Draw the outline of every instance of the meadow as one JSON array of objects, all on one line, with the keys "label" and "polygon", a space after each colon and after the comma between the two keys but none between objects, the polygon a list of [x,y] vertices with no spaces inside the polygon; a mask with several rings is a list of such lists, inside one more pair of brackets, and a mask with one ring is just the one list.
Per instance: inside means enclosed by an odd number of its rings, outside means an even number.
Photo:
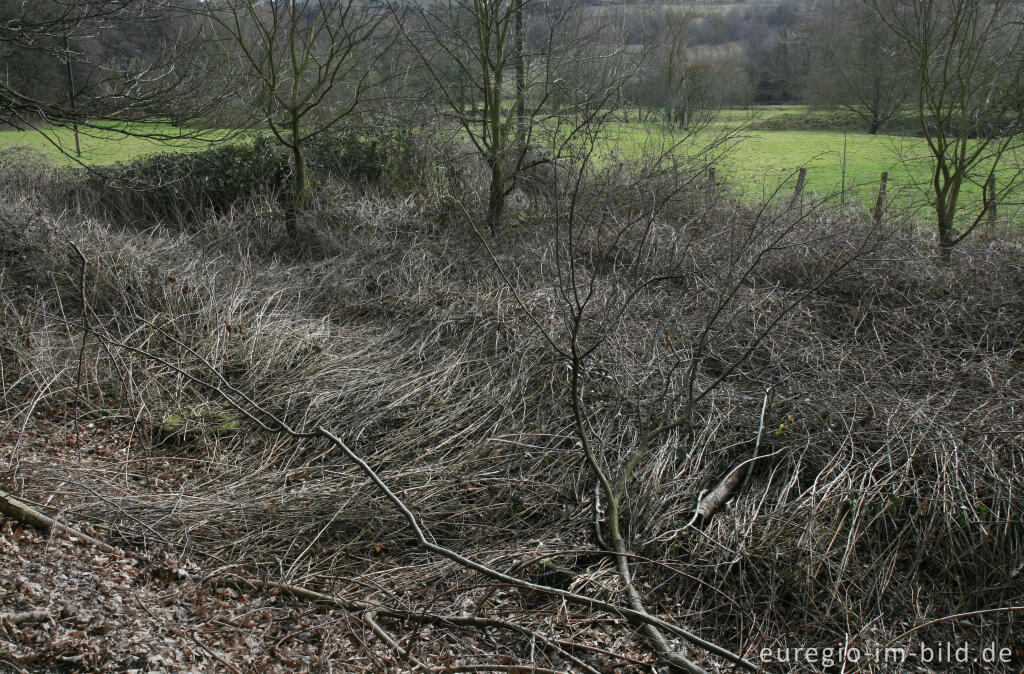
[{"label": "meadow", "polygon": [[[921,217],[929,217],[931,161],[925,140],[911,135],[881,133],[873,136],[865,133],[852,113],[815,110],[802,106],[775,106],[721,111],[707,127],[691,138],[681,130],[668,131],[650,114],[644,122],[621,122],[610,125],[605,134],[608,155],[628,156],[651,146],[680,142],[680,151],[697,150],[730,133],[729,150],[716,159],[717,179],[728,191],[753,201],[792,192],[800,168],[807,168],[805,194],[809,199],[826,198],[839,204],[858,204],[869,208],[875,203],[881,172],[888,172],[888,194],[891,207],[911,210]],[[24,146],[41,153],[59,167],[96,166],[128,161],[159,152],[197,150],[238,137],[227,130],[202,132],[158,123],[135,124],[126,135],[101,126],[81,129],[82,157],[74,157],[74,138],[71,128],[57,127],[44,131],[0,131],[0,147]],[[1024,218],[1024,190],[1018,189],[999,208],[1001,222],[1018,223]],[[966,218],[975,213],[982,198],[981,185],[968,184],[963,193],[960,216]],[[1024,157],[1012,157],[996,176],[1002,186],[1020,171]]]},{"label": "meadow", "polygon": [[[623,156],[640,150],[652,141],[658,144],[680,143],[680,150],[703,148],[715,139],[729,134],[728,150],[714,161],[717,171],[716,180],[732,192],[752,201],[792,193],[801,167],[807,169],[804,193],[809,199],[825,199],[838,204],[858,203],[869,208],[875,203],[881,174],[888,172],[887,194],[890,207],[908,209],[922,217],[930,217],[931,185],[931,156],[925,139],[900,133],[866,134],[853,114],[837,111],[816,111],[803,106],[774,106],[741,110],[726,110],[690,139],[682,130],[669,131],[652,121],[616,124],[607,134],[611,142]],[[1023,216],[1024,191],[1019,186],[999,208],[1001,222],[1019,223]],[[982,185],[971,183],[964,187],[961,202],[961,216],[965,218],[976,212],[983,195]],[[1022,157],[1009,157],[997,174],[998,184],[1004,185],[1020,172]]]},{"label": "meadow", "polygon": [[57,166],[65,167],[86,166],[99,166],[128,161],[160,152],[197,150],[227,139],[233,134],[220,130],[204,132],[196,129],[180,128],[167,123],[145,122],[123,126],[118,131],[111,125],[99,124],[79,129],[81,157],[75,156],[75,141],[73,128],[67,127],[52,127],[41,130],[0,130],[0,147],[24,147],[39,153],[50,159]]}]

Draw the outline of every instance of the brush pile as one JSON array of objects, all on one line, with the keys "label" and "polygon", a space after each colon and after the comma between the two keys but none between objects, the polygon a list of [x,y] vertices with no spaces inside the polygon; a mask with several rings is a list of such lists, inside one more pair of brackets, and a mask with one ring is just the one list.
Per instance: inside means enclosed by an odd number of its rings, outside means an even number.
[{"label": "brush pile", "polygon": [[[358,453],[419,519],[435,542],[511,575],[623,605],[624,584],[599,535],[606,514],[578,439],[564,347],[593,347],[583,391],[586,426],[603,466],[620,475],[644,429],[678,413],[688,386],[699,395],[688,426],[659,436],[629,477],[621,517],[635,583],[650,611],[769,668],[796,648],[907,649],[923,672],[944,668],[920,659],[920,646],[998,644],[1020,668],[1024,653],[1024,253],[1019,232],[969,239],[951,264],[936,264],[930,236],[907,226],[873,230],[863,215],[768,205],[758,209],[686,186],[651,198],[625,170],[594,176],[577,203],[514,195],[509,229],[480,239],[464,224],[439,221],[440,205],[422,195],[326,182],[302,224],[306,239],[287,242],[276,202],[250,198],[184,228],[93,215],[59,199],[61,181],[78,180],[40,167],[28,181],[18,161],[0,165],[0,347],[4,430],[0,442],[0,487],[128,552],[180,561],[191,570],[182,596],[239,597],[231,618],[183,601],[174,611],[123,609],[198,653],[189,666],[240,671],[403,671],[417,666],[446,671],[648,671],[655,657],[635,628],[612,614],[496,582],[418,547],[407,522],[363,472],[328,442],[265,431],[206,384],[232,387],[295,429],[329,428]],[[0,625],[0,660],[23,671],[151,667],[131,648],[84,656],[18,646],[17,626]],[[759,452],[740,488],[718,513],[687,527],[701,495],[749,455]],[[59,627],[68,620],[51,589],[40,589],[57,628],[86,645],[122,632]],[[275,647],[212,636],[216,620],[249,631],[272,623]],[[4,580],[24,572],[7,565],[32,541],[6,521]],[[566,317],[577,291],[592,292],[578,332]],[[709,671],[732,666],[706,652],[673,641]],[[0,613],[25,610],[23,591],[6,585]],[[830,669],[807,655],[781,666],[792,672]],[[137,582],[143,606],[160,601],[150,584]],[[767,389],[773,391],[761,434],[759,421]],[[479,193],[456,194],[473,211]]]}]

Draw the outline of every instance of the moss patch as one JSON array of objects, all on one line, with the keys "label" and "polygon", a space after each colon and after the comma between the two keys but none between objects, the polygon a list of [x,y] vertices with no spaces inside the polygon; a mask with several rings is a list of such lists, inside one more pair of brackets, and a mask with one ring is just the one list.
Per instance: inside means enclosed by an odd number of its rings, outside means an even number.
[{"label": "moss patch", "polygon": [[167,414],[160,423],[157,432],[159,439],[177,442],[183,442],[200,435],[209,435],[220,437],[231,435],[238,431],[240,427],[239,421],[232,413],[204,408],[189,409]]}]

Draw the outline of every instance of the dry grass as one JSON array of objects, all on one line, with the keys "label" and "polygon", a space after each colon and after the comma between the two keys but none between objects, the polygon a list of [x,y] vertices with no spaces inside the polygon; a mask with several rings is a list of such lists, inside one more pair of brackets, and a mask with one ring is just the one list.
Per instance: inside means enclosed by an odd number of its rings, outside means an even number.
[{"label": "dry grass", "polygon": [[[551,605],[542,598],[481,584],[480,578],[415,549],[404,523],[354,467],[324,446],[274,437],[248,427],[218,428],[238,415],[176,370],[209,379],[198,353],[235,385],[296,426],[328,425],[360,452],[443,543],[500,568],[534,569],[533,558],[555,553],[575,589],[613,599],[621,591],[609,559],[593,542],[594,483],[574,436],[564,367],[467,228],[443,225],[436,197],[355,191],[343,185],[324,187],[306,223],[307,241],[287,245],[273,205],[253,201],[183,232],[106,223],[37,196],[18,170],[2,166],[3,206],[0,350],[9,444],[41,415],[93,423],[132,439],[109,454],[85,450],[80,460],[43,463],[22,446],[3,458],[2,482],[39,501],[58,492],[62,506],[125,544],[167,547],[201,560],[211,573],[266,577],[409,610],[497,617],[567,640],[632,653],[630,632],[601,617]],[[801,218],[774,206],[759,211],[671,186],[652,201],[621,173],[589,188],[588,222],[621,223],[655,202],[646,235],[593,226],[579,242],[575,268],[600,290],[590,334],[604,336],[587,394],[591,421],[607,466],[620,466],[648,416],[668,404],[660,391],[687,384],[670,364],[699,354],[696,384],[712,383],[786,303],[812,284],[819,286],[695,409],[694,434],[664,434],[628,483],[623,532],[638,553],[637,580],[655,611],[754,659],[762,647],[858,646],[965,640],[1023,648],[1020,612],[985,614],[902,634],[932,617],[1022,604],[1024,393],[1024,273],[1019,239],[973,240],[948,267],[935,265],[929,236],[906,228],[878,237],[858,217],[811,210]],[[515,228],[489,242],[527,308],[559,340],[558,220],[548,204],[513,198]],[[452,627],[429,632],[393,621],[389,626],[420,659],[507,657],[563,669],[566,662],[511,633]],[[754,441],[765,385],[775,389],[760,461],[746,490],[703,528],[689,528],[670,541],[645,543],[689,521],[698,494],[731,468]],[[615,322],[603,311],[636,279],[668,271],[677,277],[642,288]],[[81,267],[71,241],[85,253],[90,334],[82,350]],[[181,439],[160,430],[168,414],[187,414],[198,430]],[[700,353],[693,342],[726,292],[735,290]],[[863,259],[836,275],[825,262],[856,253]],[[602,672],[615,661],[577,649],[574,653]],[[162,360],[111,345],[123,341]]]}]

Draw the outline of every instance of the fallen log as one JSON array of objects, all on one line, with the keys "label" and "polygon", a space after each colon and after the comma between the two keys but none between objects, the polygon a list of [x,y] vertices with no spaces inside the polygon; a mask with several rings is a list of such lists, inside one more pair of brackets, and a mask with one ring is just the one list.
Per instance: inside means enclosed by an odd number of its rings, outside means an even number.
[{"label": "fallen log", "polygon": [[696,519],[707,520],[729,499],[740,483],[744,472],[742,468],[754,459],[751,455],[744,455],[739,464],[717,483],[715,487],[700,500],[696,510]]},{"label": "fallen log", "polygon": [[4,625],[12,625],[17,626],[23,624],[44,622],[52,617],[49,612],[41,610],[31,610],[27,611],[8,613],[0,613],[0,628]]},{"label": "fallen log", "polygon": [[0,490],[0,512],[13,519],[48,533],[63,534],[94,546],[107,553],[115,553],[119,550],[75,528],[57,521],[15,498],[7,492]]}]

